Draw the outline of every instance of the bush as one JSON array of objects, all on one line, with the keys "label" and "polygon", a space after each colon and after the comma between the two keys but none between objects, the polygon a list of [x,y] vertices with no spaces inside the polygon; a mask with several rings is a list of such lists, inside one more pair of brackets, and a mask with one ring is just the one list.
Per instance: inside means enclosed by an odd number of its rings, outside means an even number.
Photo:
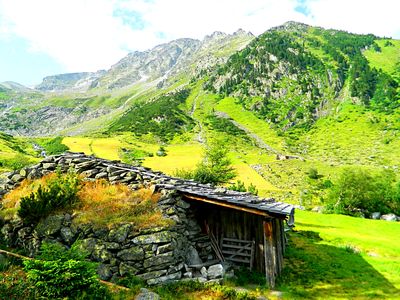
[{"label": "bush", "polygon": [[395,176],[393,172],[387,171],[383,171],[375,175],[363,169],[345,169],[341,174],[337,182],[332,187],[328,194],[326,211],[343,214],[354,215],[362,211],[369,213],[377,211],[384,213],[392,212],[400,214],[400,196],[398,192],[400,183],[395,184]]},{"label": "bush", "polygon": [[229,186],[228,189],[240,192],[248,192],[254,195],[258,195],[258,190],[255,185],[254,186],[251,182],[247,189],[243,181],[238,180],[236,183]]},{"label": "bush", "polygon": [[24,261],[24,269],[27,274],[27,278],[35,288],[37,293],[41,296],[52,299],[67,298],[65,297],[85,299],[111,299],[110,295],[105,287],[100,284],[97,278],[96,269],[96,264],[91,262],[85,261],[86,254],[78,250],[78,247],[75,245],[68,250],[57,244],[48,244],[44,243],[41,248],[41,252],[37,259]]},{"label": "bush", "polygon": [[62,144],[63,137],[57,137],[55,138],[50,140],[43,144],[44,149],[45,148],[47,156],[48,155],[54,155],[58,154],[63,153],[69,149],[66,145]]},{"label": "bush", "polygon": [[35,224],[42,218],[47,216],[52,212],[58,209],[69,207],[75,204],[78,198],[77,195],[80,185],[80,181],[77,175],[71,172],[63,176],[60,172],[57,172],[57,176],[53,179],[52,178],[46,186],[39,186],[38,190],[26,197],[22,197],[20,203],[20,207],[18,210],[18,216],[22,219],[25,224]]},{"label": "bush", "polygon": [[227,157],[228,149],[223,145],[222,141],[215,141],[208,147],[204,156],[201,162],[197,165],[196,169],[192,171],[186,170],[175,170],[175,176],[187,179],[192,179],[201,183],[208,183],[216,185],[226,183],[230,180],[236,177],[236,173],[235,169],[231,165],[231,160]]}]

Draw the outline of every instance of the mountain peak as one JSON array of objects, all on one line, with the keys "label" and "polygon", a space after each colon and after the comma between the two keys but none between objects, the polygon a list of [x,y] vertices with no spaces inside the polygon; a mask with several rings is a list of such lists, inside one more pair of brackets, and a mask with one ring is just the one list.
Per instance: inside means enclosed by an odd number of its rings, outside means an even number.
[{"label": "mountain peak", "polygon": [[288,21],[283,24],[282,25],[271,28],[271,30],[276,30],[293,31],[303,31],[308,30],[311,26],[304,23],[299,22],[295,21]]}]

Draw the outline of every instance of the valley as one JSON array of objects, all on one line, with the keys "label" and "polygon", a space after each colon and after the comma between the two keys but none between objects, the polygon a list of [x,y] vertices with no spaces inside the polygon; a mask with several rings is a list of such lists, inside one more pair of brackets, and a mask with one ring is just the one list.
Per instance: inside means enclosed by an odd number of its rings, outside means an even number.
[{"label": "valley", "polygon": [[[123,58],[108,70],[47,76],[34,90],[11,82],[0,84],[0,172],[6,172],[37,163],[44,151],[50,154],[72,151],[146,167],[175,176],[181,171],[194,171],[204,159],[204,155],[215,140],[227,150],[227,158],[238,175],[224,187],[242,183],[245,187],[254,186],[260,196],[296,205],[296,228],[289,235],[290,246],[286,258],[287,268],[278,286],[291,299],[399,299],[400,282],[399,223],[368,219],[378,207],[382,213],[400,213],[400,41],[376,36],[353,34],[343,31],[310,26],[300,23],[288,22],[257,36],[239,29],[231,35],[216,31],[202,40],[179,39],[142,52],[134,52]],[[372,190],[382,192],[381,205],[363,207],[362,200],[342,207],[332,204],[338,188],[347,174],[364,175],[362,180],[349,181],[349,187],[371,181]],[[377,196],[368,190],[363,196],[372,203]],[[264,294],[273,299],[278,298],[265,289]],[[316,214],[324,210],[333,214]],[[358,189],[363,193],[364,184]]]}]

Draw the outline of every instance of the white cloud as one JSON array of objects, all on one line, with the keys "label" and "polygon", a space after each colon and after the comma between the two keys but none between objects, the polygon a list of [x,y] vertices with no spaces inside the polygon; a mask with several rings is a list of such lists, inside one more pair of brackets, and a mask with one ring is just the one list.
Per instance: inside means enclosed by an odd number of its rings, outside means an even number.
[{"label": "white cloud", "polygon": [[[120,59],[129,51],[147,49],[159,43],[182,37],[200,38],[216,30],[232,32],[240,28],[259,34],[273,26],[279,25],[289,20],[295,20],[326,27],[337,28],[358,32],[371,32],[381,35],[394,35],[400,33],[400,24],[395,16],[400,9],[397,1],[381,0],[378,7],[375,1],[339,0],[306,0],[311,15],[307,17],[295,10],[297,0],[124,0],[0,0],[0,38],[6,34],[12,34],[27,40],[31,46],[31,51],[40,51],[48,54],[64,65],[68,71],[95,70],[108,67]],[[112,13],[118,10],[126,10],[125,18],[133,11],[132,20],[140,21],[139,26],[130,27],[121,16]]]},{"label": "white cloud", "polygon": [[356,33],[372,33],[379,36],[383,36],[399,38],[400,30],[399,14],[400,10],[400,1],[396,0],[381,0],[377,1],[353,0],[305,0],[311,14],[310,23],[324,27],[345,30]]}]

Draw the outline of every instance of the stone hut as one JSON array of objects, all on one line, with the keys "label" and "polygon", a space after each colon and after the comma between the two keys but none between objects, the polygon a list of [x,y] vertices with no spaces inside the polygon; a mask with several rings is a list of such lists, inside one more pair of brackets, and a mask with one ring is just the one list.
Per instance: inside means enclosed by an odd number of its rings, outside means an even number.
[{"label": "stone hut", "polygon": [[11,246],[24,247],[33,257],[43,241],[52,241],[70,247],[78,238],[83,246],[90,254],[90,259],[100,262],[98,272],[102,279],[111,280],[117,276],[123,276],[129,273],[140,277],[150,284],[157,284],[173,280],[196,277],[200,280],[213,280],[224,275],[224,265],[240,265],[265,273],[268,284],[273,288],[276,278],[282,270],[286,242],[284,228],[284,221],[290,226],[294,223],[294,206],[269,199],[264,199],[250,194],[176,178],[142,167],[137,167],[115,161],[106,160],[78,153],[66,152],[65,154],[48,157],[38,164],[6,175],[6,180],[0,186],[0,199],[8,192],[16,187],[25,179],[39,178],[59,168],[63,171],[73,168],[78,173],[83,174],[86,180],[105,179],[112,183],[124,183],[134,190],[145,187],[161,194],[158,206],[164,217],[172,220],[174,225],[164,228],[154,228],[138,232],[132,231],[132,224],[117,224],[111,228],[97,229],[87,224],[74,224],[72,215],[67,213],[49,216],[34,227],[25,225],[18,219],[2,220],[1,232],[2,238]]}]

